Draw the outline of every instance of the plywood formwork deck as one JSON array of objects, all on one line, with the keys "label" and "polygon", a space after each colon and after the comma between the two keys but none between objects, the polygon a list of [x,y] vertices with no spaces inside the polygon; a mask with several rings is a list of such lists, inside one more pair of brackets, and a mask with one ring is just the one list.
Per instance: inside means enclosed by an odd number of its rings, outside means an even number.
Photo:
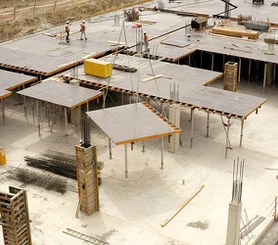
[{"label": "plywood formwork deck", "polygon": [[[42,32],[5,43],[0,45],[0,67],[3,67],[28,73],[44,76],[50,76],[82,63],[85,58],[91,57],[96,58],[104,55],[110,52],[114,52],[118,46],[133,46],[136,42],[136,30],[133,28],[134,22],[125,22],[125,27],[120,39],[120,44],[117,46],[122,28],[123,13],[117,13],[120,17],[120,23],[115,25],[114,20],[114,13],[92,19],[86,23],[86,34],[89,40],[83,41],[80,40],[80,22],[76,22],[72,23],[71,28],[70,42],[66,44],[64,34],[64,26],[56,27]],[[177,26],[181,27],[184,23],[184,18],[179,16],[163,14],[158,15],[153,12],[142,12],[141,21],[148,24],[143,24],[145,30],[148,34],[150,38],[171,31]],[[175,23],[169,26],[169,22]],[[124,37],[124,31],[126,35],[126,40]]]},{"label": "plywood formwork deck", "polygon": [[0,89],[0,99],[3,99],[11,95],[11,92],[6,90]]},{"label": "plywood formwork deck", "polygon": [[11,72],[3,70],[0,70],[0,89],[8,90],[12,90],[33,82],[37,81],[37,78],[35,77],[22,74],[18,73]]},{"label": "plywood formwork deck", "polygon": [[[152,61],[152,66],[155,72],[155,75],[160,74],[164,75],[165,77],[145,82],[141,82],[143,78],[150,77],[152,73],[148,60],[134,57],[127,57],[120,55],[116,58],[115,63],[126,64],[136,67],[140,67],[140,81],[138,85],[138,73],[131,74],[114,70],[109,85],[110,90],[131,94],[136,93],[138,87],[138,94],[142,97],[160,100],[162,102],[179,104],[183,106],[189,107],[221,114],[229,117],[233,117],[242,119],[246,119],[249,114],[263,105],[266,101],[266,99],[258,97],[226,91],[220,89],[204,86],[221,77],[222,73],[204,70],[195,68],[156,61]],[[79,71],[79,78],[82,83],[92,85],[97,88],[104,88],[109,84],[106,80],[83,74]],[[170,97],[170,85],[173,89],[174,84],[179,95],[176,99]],[[110,60],[114,58],[111,56],[102,59],[106,60]],[[69,78],[70,75],[65,74],[64,78]],[[128,58],[128,62],[123,60]],[[133,82],[131,84],[131,77]]]},{"label": "plywood formwork deck", "polygon": [[114,141],[116,145],[124,144],[133,143],[150,139],[163,137],[181,133],[181,130],[171,123],[164,117],[158,112],[145,102],[141,103],[132,104],[94,111],[87,112],[87,114],[105,133],[108,137]]},{"label": "plywood formwork deck", "polygon": [[22,95],[39,100],[62,106],[71,109],[73,109],[92,100],[96,99],[102,96],[102,92],[97,91],[90,89],[84,88],[74,85],[63,83],[50,79],[26,89],[16,92]]}]

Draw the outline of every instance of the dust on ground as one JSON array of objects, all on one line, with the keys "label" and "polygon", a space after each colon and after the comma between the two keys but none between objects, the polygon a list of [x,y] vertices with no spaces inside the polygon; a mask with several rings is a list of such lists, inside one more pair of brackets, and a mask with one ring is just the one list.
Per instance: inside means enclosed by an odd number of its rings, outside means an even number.
[{"label": "dust on ground", "polygon": [[208,229],[209,225],[209,223],[207,222],[197,221],[195,222],[191,222],[187,224],[187,226],[191,226],[190,227],[204,230]]},{"label": "dust on ground", "polygon": [[[45,13],[38,15],[31,19],[23,19],[5,23],[0,23],[0,43],[6,41],[23,36],[27,35],[53,27],[59,25],[64,24],[66,20],[71,20],[71,21],[90,18],[94,16],[121,6],[129,4],[135,4],[139,2],[136,0],[108,0],[104,1],[94,1],[93,3],[86,5],[69,9],[58,10],[54,12]],[[0,8],[10,6],[28,6],[34,2],[34,0],[15,0],[14,5],[12,0],[8,0],[4,1],[0,1]]]}]

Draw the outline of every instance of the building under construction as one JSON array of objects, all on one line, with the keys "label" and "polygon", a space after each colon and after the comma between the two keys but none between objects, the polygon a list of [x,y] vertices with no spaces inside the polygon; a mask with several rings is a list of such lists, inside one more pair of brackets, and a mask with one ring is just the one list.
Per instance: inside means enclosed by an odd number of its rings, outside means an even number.
[{"label": "building under construction", "polygon": [[[247,245],[278,244],[277,206],[278,184],[278,74],[278,24],[277,5],[270,1],[211,0],[186,0],[172,1],[160,0],[156,1],[139,1],[133,5],[123,5],[108,12],[88,18],[74,21],[68,15],[69,37],[65,33],[65,23],[27,36],[0,43],[0,97],[1,103],[0,142],[0,244],[11,245],[50,244],[106,244],[195,245],[206,244]],[[86,26],[84,39],[80,28],[83,22]],[[53,1],[54,10],[63,3]],[[33,5],[33,12],[40,7],[41,2]],[[0,11],[0,18],[7,16]],[[83,6],[90,6],[91,0]]]}]

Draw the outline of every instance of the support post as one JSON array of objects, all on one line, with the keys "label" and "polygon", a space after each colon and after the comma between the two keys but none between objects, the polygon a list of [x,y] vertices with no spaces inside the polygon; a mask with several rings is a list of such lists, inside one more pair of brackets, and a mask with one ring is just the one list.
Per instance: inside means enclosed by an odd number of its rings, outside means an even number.
[{"label": "support post", "polygon": [[273,82],[272,87],[275,87],[276,73],[276,64],[273,64]]},{"label": "support post", "polygon": [[214,68],[214,53],[212,53],[212,59],[211,63],[212,61],[211,65],[211,69],[213,72]]},{"label": "support post", "polygon": [[225,159],[227,156],[227,152],[230,147],[229,139],[229,135],[230,123],[230,118],[228,117],[227,127],[226,132],[226,137],[225,152]]},{"label": "support post", "polygon": [[54,119],[53,104],[50,104],[50,117],[51,115],[50,122],[50,131],[52,134],[53,131]]},{"label": "support post", "polygon": [[124,145],[125,157],[125,178],[128,178],[128,166],[127,151],[127,144]]},{"label": "support post", "polygon": [[111,161],[112,157],[112,151],[111,140],[109,137],[109,158]]},{"label": "support post", "polygon": [[[26,100],[26,96],[23,96],[24,109],[24,113],[26,120],[27,118],[27,111]],[[23,89],[25,89],[25,85],[23,85]]]},{"label": "support post", "polygon": [[36,100],[36,104],[37,116],[37,120],[38,126],[37,124],[38,128],[38,135],[41,136],[41,134],[40,129],[41,131],[40,124],[40,105],[38,100]]},{"label": "support post", "polygon": [[2,113],[3,123],[5,126],[5,101],[3,97],[2,102]]},{"label": "support post", "polygon": [[193,132],[194,120],[194,116],[193,118],[194,114],[194,108],[191,108],[191,123],[190,138],[190,148],[192,148],[193,142]]},{"label": "support post", "polygon": [[248,80],[250,83],[251,75],[251,65],[252,61],[250,58],[249,62],[248,71]]},{"label": "support post", "polygon": [[240,83],[241,79],[241,58],[239,58],[239,63],[238,67],[239,65],[238,72],[238,83]]},{"label": "support post", "polygon": [[68,120],[67,113],[67,109],[65,106],[64,110],[65,122],[65,134],[68,135]]},{"label": "support post", "polygon": [[208,110],[207,115],[207,130],[206,137],[209,137],[209,129],[210,125],[209,124],[210,113]]},{"label": "support post", "polygon": [[142,141],[142,151],[144,154],[145,150],[145,141]]},{"label": "support post", "polygon": [[263,85],[263,89],[265,89],[267,80],[267,63],[265,63],[264,66],[264,72]]},{"label": "support post", "polygon": [[240,148],[242,146],[243,132],[244,123],[244,119],[242,119],[241,122],[241,127],[240,140]]},{"label": "support post", "polygon": [[[180,126],[180,106],[176,104],[173,104],[169,106],[169,121],[179,128]],[[168,143],[168,151],[175,154],[178,151],[179,147],[179,139],[180,135],[179,134],[175,134],[170,136],[170,139]]]},{"label": "support post", "polygon": [[165,138],[161,137],[161,170],[163,170],[164,159],[163,158],[164,144],[164,139]]}]

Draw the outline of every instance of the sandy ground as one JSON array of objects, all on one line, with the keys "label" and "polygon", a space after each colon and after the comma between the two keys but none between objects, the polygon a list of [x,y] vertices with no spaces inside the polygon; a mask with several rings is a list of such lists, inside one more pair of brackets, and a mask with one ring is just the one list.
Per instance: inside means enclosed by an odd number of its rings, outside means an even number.
[{"label": "sandy ground", "polygon": [[[64,24],[68,20],[79,20],[86,19],[104,12],[117,7],[132,3],[137,4],[138,0],[108,0],[104,1],[92,1],[92,4],[85,5],[71,9],[58,10],[54,12],[46,13],[39,15],[37,15],[33,18],[20,19],[15,21],[6,23],[0,24],[0,43],[8,40],[23,36],[40,31],[46,29],[59,25]],[[34,2],[34,0],[29,0],[27,1],[15,1],[14,5],[18,7],[31,6]],[[0,1],[0,7],[13,6],[13,0],[7,0],[5,1]]]},{"label": "sandy ground", "polygon": [[[105,166],[102,172],[103,183],[100,188],[101,209],[89,217],[81,213],[79,219],[75,218],[75,212],[77,205],[77,193],[69,190],[63,195],[30,185],[26,187],[28,194],[33,244],[41,245],[48,244],[56,245],[63,244],[86,244],[86,242],[62,233],[67,228],[71,228],[83,233],[100,238],[112,244],[121,244],[180,245],[184,244],[193,245],[212,245],[225,244],[228,205],[231,199],[232,183],[232,162],[237,157],[244,158],[246,162],[243,190],[243,207],[247,212],[249,219],[269,212],[268,208],[278,191],[277,179],[278,171],[264,169],[278,167],[278,117],[278,89],[267,88],[263,93],[262,87],[255,84],[241,83],[239,91],[268,98],[268,103],[259,111],[259,115],[252,114],[245,124],[243,143],[243,147],[239,147],[240,122],[234,120],[231,129],[231,142],[234,148],[228,154],[228,158],[224,160],[224,133],[219,116],[211,115],[211,126],[210,137],[205,138],[206,122],[206,115],[200,111],[195,114],[194,139],[193,149],[189,148],[190,113],[188,109],[184,109],[181,116],[182,140],[183,144],[176,155],[167,152],[167,146],[165,141],[164,163],[164,169],[160,170],[160,149],[159,140],[153,140],[146,142],[146,153],[141,152],[141,143],[136,144],[133,151],[129,151],[128,155],[129,167],[129,179],[124,178],[124,150],[122,146],[113,146],[113,159],[109,161],[108,148],[108,139],[99,129],[94,126],[92,132],[93,142],[98,146],[99,160],[104,162]],[[26,155],[36,156],[46,150],[54,150],[74,154],[74,147],[79,141],[79,130],[74,125],[70,125],[70,136],[65,136],[63,127],[60,123],[54,124],[54,132],[50,134],[46,118],[42,123],[42,136],[38,138],[37,129],[33,123],[30,102],[28,104],[28,121],[24,117],[23,105],[16,105],[15,97],[7,99],[6,124],[0,126],[0,145],[6,149],[8,162],[6,166],[1,166],[0,191],[7,191],[9,185],[19,186],[23,184],[10,179],[5,172],[15,167],[26,167],[23,158]],[[162,228],[160,224],[165,220],[188,198],[202,185],[206,185],[201,193],[174,218],[166,227]],[[0,233],[0,245],[3,237]],[[67,180],[74,185],[75,181]]]}]

